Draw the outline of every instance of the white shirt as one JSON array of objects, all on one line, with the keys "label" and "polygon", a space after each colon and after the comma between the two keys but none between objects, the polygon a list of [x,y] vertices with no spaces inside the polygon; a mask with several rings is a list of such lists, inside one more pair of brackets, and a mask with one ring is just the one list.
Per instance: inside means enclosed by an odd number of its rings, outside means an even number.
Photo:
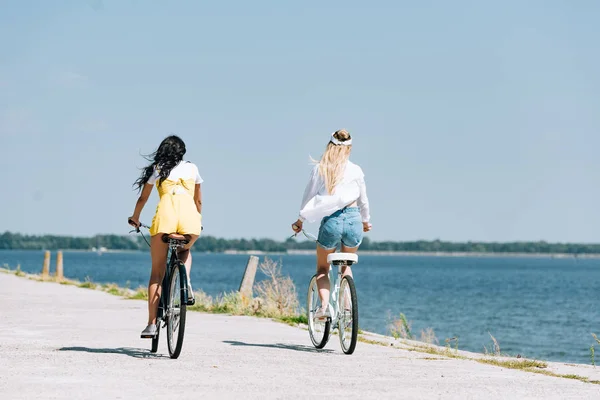
[{"label": "white shirt", "polygon": [[348,160],[341,182],[336,185],[333,195],[329,195],[324,181],[319,172],[319,164],[313,168],[310,179],[306,187],[301,206],[300,217],[301,221],[316,222],[357,201],[363,222],[369,222],[370,218],[369,206],[363,170],[357,165]]},{"label": "white shirt", "polygon": [[[190,179],[194,179],[195,184],[201,184],[203,180],[200,175],[197,167],[195,164],[188,161],[182,161],[174,167],[169,174],[168,179],[173,180],[177,180],[182,179],[186,180]],[[154,171],[147,183],[153,186],[160,177],[159,173],[155,167]]]}]

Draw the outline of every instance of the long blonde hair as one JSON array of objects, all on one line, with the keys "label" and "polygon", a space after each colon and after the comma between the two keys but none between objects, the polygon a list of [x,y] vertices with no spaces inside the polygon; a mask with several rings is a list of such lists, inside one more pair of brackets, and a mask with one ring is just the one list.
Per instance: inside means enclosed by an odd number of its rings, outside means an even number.
[{"label": "long blonde hair", "polygon": [[[328,192],[331,195],[334,191],[337,184],[342,180],[346,165],[350,155],[352,146],[350,145],[337,145],[330,141],[327,146],[325,151],[320,160],[317,162],[319,166],[319,174],[323,179]],[[346,130],[343,129],[335,132],[333,136],[342,143],[352,138]]]}]

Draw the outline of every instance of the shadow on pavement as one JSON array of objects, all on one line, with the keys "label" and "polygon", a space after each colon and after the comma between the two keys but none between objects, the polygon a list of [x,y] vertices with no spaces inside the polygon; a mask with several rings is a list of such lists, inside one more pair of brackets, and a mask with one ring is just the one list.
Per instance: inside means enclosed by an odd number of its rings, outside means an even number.
[{"label": "shadow on pavement", "polygon": [[151,353],[150,350],[145,349],[127,348],[98,348],[76,347],[64,347],[57,350],[60,351],[64,351],[83,352],[101,354],[120,354],[125,355],[136,358],[170,358],[166,356],[159,354]]},{"label": "shadow on pavement", "polygon": [[229,344],[233,346],[250,347],[258,347],[269,348],[290,350],[303,352],[316,353],[333,353],[333,350],[325,349],[317,349],[313,347],[307,346],[298,345],[276,344],[255,344],[247,343],[236,341],[223,341],[223,343]]}]

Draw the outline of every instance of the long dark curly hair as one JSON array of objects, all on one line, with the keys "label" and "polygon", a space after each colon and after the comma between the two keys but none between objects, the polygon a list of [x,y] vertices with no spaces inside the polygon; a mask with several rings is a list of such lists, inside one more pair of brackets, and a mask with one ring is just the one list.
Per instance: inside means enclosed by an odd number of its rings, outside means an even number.
[{"label": "long dark curly hair", "polygon": [[186,151],[185,144],[182,139],[175,135],[172,135],[165,138],[161,143],[156,151],[145,157],[145,158],[152,163],[143,169],[140,177],[135,181],[134,186],[139,192],[145,184],[146,184],[156,169],[159,174],[159,187],[165,179],[167,179],[173,168],[182,161]]}]

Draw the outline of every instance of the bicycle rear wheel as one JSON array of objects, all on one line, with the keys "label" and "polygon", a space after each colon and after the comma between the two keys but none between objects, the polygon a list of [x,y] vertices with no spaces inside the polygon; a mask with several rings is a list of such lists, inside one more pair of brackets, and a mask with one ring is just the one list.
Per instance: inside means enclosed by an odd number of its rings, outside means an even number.
[{"label": "bicycle rear wheel", "polygon": [[339,328],[339,338],[342,349],[345,354],[352,354],[354,351],[357,343],[358,331],[358,305],[355,284],[351,276],[345,276],[341,281],[338,300],[340,309]]},{"label": "bicycle rear wheel", "polygon": [[184,280],[185,268],[182,262],[176,262],[172,269],[169,286],[168,300],[166,321],[167,323],[167,340],[169,353],[171,358],[176,359],[180,354],[182,348],[185,328],[186,316],[186,300],[184,297]]},{"label": "bicycle rear wheel", "polygon": [[329,318],[325,321],[314,321],[314,314],[321,304],[319,294],[317,283],[317,275],[314,275],[311,280],[309,285],[307,301],[307,311],[308,327],[311,340],[313,344],[316,348],[321,349],[327,344],[330,334],[331,321]]}]

